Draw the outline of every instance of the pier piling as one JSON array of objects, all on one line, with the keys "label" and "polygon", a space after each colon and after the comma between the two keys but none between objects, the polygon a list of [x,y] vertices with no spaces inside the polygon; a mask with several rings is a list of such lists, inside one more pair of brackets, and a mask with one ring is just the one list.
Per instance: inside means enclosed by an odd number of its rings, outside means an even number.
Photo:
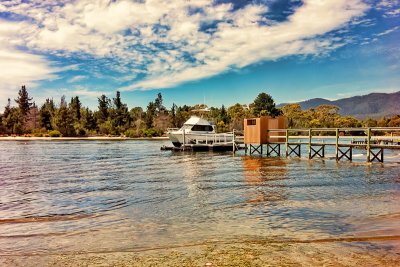
[{"label": "pier piling", "polygon": [[[267,135],[271,138],[284,138],[284,141],[278,142],[271,142],[267,143],[267,156],[271,156],[280,155],[280,144],[285,145],[285,156],[288,157],[292,156],[301,157],[301,149],[302,145],[306,145],[308,150],[308,159],[321,158],[325,158],[326,148],[333,145],[335,152],[335,157],[336,161],[346,160],[353,161],[353,148],[364,148],[366,151],[366,162],[384,162],[384,149],[400,149],[400,127],[383,127],[375,128],[369,127],[367,128],[320,128],[298,129],[269,129]],[[359,134],[365,132],[364,136]]]}]

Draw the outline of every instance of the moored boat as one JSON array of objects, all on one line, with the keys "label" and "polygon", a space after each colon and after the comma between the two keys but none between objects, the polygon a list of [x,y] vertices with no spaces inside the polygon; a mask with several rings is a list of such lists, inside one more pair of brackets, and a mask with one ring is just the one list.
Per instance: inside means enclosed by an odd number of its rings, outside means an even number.
[{"label": "moored boat", "polygon": [[183,144],[211,144],[222,141],[226,142],[230,142],[234,139],[232,134],[216,134],[215,129],[215,125],[213,125],[208,121],[196,116],[191,116],[183,125],[180,129],[169,129],[167,134],[172,143],[175,147],[179,147]]}]

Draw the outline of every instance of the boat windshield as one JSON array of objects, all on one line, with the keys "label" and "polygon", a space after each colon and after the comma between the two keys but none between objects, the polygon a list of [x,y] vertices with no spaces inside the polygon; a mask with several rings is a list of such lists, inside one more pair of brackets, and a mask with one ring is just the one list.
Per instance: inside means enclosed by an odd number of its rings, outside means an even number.
[{"label": "boat windshield", "polygon": [[213,127],[210,125],[194,125],[191,130],[194,131],[206,131],[208,132],[213,131]]}]

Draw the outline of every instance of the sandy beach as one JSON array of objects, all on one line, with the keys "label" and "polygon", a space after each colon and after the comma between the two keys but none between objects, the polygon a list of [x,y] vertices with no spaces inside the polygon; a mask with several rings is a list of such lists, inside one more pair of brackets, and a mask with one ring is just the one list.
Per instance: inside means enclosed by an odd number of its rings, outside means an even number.
[{"label": "sandy beach", "polygon": [[[368,243],[357,242],[353,243],[341,242],[305,243],[271,243],[270,242],[249,242],[234,244],[215,244],[196,245],[192,247],[160,249],[138,252],[127,251],[123,252],[112,252],[76,254],[10,256],[0,256],[0,265],[5,266],[398,266],[400,250],[389,252],[381,248],[375,248],[374,243]],[[399,241],[395,241],[399,249]]]}]

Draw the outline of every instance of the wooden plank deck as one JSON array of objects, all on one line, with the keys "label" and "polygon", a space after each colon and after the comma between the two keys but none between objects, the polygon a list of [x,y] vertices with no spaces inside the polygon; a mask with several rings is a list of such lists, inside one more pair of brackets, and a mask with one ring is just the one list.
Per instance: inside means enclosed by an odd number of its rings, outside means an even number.
[{"label": "wooden plank deck", "polygon": [[[337,161],[344,159],[352,160],[352,154],[353,148],[359,148],[367,150],[367,162],[371,162],[375,160],[383,162],[384,149],[400,149],[400,127],[377,127],[373,128],[319,128],[297,129],[270,129],[265,133],[269,138],[269,140],[279,139],[279,142],[270,142],[264,144],[267,145],[267,157],[271,149],[275,151],[273,146],[284,145],[286,152],[286,157],[293,155],[301,157],[301,146],[308,146],[308,158],[320,157],[321,158],[325,157],[325,148],[330,146],[335,148],[335,156]],[[263,154],[262,144],[249,144],[251,148],[249,153],[256,152]],[[280,151],[276,153],[274,153],[280,155]]]}]

